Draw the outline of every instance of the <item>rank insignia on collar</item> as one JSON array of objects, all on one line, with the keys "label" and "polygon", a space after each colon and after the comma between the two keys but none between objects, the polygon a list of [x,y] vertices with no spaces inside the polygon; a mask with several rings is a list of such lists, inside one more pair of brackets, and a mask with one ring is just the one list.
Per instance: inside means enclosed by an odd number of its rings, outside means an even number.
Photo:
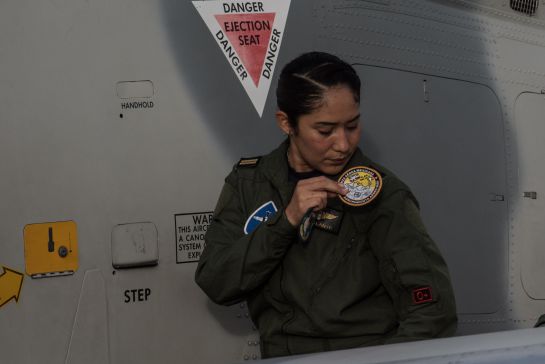
[{"label": "rank insignia on collar", "polygon": [[366,205],[375,199],[380,193],[383,184],[381,175],[375,170],[371,168],[363,166],[358,166],[349,169],[346,171],[339,177],[338,182],[346,187],[349,191],[345,196],[339,195],[339,198],[346,204],[357,207]]},{"label": "rank insignia on collar", "polygon": [[316,228],[330,232],[334,234],[338,234],[341,224],[343,216],[343,212],[335,210],[336,209],[326,208],[317,213],[316,222],[315,224]]},{"label": "rank insignia on collar", "polygon": [[241,158],[238,163],[237,166],[240,167],[256,167],[259,162],[261,158],[262,157],[254,157],[252,158]]}]

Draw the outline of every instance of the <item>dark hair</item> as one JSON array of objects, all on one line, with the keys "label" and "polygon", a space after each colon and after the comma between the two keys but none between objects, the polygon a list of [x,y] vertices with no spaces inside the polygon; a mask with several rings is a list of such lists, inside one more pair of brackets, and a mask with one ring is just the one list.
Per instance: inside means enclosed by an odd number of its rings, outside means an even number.
[{"label": "dark hair", "polygon": [[279,77],[276,93],[278,109],[287,114],[289,122],[296,130],[299,116],[311,113],[322,104],[325,91],[334,86],[348,86],[353,93],[355,101],[359,103],[361,80],[352,66],[334,55],[322,52],[309,52],[301,55],[290,62],[284,67]]}]

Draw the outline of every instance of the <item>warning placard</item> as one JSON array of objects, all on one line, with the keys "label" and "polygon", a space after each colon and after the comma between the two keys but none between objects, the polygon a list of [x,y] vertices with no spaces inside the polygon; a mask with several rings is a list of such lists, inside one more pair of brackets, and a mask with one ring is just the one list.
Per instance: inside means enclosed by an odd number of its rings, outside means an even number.
[{"label": "warning placard", "polygon": [[199,213],[175,214],[176,241],[177,263],[198,262],[205,245],[204,237],[213,216],[213,212],[203,212]]},{"label": "warning placard", "polygon": [[262,115],[274,71],[277,61],[291,0],[263,0],[261,1],[193,1],[194,5],[205,22],[223,53],[251,100],[259,115]]}]

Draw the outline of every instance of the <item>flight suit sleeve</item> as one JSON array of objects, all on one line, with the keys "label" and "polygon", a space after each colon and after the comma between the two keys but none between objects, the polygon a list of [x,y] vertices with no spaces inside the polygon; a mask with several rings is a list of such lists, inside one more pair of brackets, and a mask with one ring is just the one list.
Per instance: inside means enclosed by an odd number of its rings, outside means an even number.
[{"label": "flight suit sleeve", "polygon": [[266,221],[261,223],[257,228],[248,235],[244,234],[243,228],[247,218],[241,196],[243,192],[237,180],[235,171],[228,177],[220,195],[214,214],[212,222],[205,236],[205,247],[196,271],[195,278],[196,282],[213,301],[220,304],[229,305],[244,300],[249,293],[265,283],[280,263],[293,241],[296,231],[288,221],[282,209]]},{"label": "flight suit sleeve", "polygon": [[399,326],[394,336],[387,339],[385,343],[393,343],[447,336],[453,335],[456,331],[457,321],[455,300],[447,266],[438,248],[428,234],[421,220],[418,208],[408,192],[400,191],[388,197],[387,208],[379,213],[369,231],[370,242],[379,261],[381,279],[393,302],[394,307],[399,318]]}]

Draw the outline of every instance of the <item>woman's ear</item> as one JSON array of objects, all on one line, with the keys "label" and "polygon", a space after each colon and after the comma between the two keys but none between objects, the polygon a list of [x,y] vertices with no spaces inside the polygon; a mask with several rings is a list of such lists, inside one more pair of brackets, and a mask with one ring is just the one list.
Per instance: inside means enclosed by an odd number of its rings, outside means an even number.
[{"label": "woman's ear", "polygon": [[275,115],[278,127],[282,130],[282,132],[286,134],[286,135],[290,135],[291,134],[293,130],[289,122],[289,121],[288,117],[286,113],[282,111],[277,111]]}]

